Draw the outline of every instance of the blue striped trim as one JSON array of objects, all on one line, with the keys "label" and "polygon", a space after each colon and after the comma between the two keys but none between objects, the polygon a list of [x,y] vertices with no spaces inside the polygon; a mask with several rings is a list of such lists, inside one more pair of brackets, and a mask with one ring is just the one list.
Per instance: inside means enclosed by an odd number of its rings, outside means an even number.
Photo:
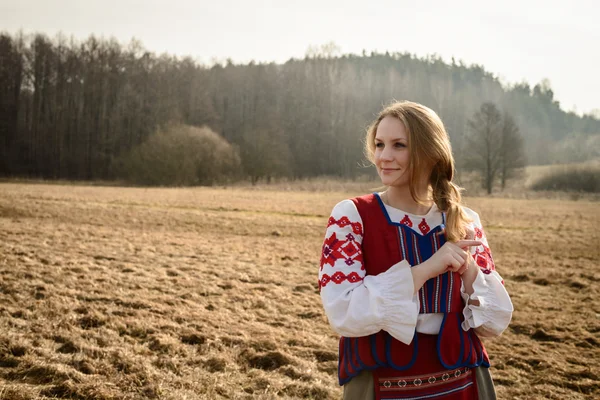
[{"label": "blue striped trim", "polygon": [[406,246],[403,231],[401,227],[398,227],[399,237],[399,242],[402,254],[403,260],[407,260],[408,261],[406,252],[405,248]]},{"label": "blue striped trim", "polygon": [[440,281],[439,274],[436,278],[435,300],[435,307],[434,312],[437,313],[439,312],[439,301],[440,295],[439,297],[440,285]]},{"label": "blue striped trim", "polygon": [[[470,334],[469,331],[464,332],[468,340],[469,345],[468,343],[469,350],[468,354],[464,361],[464,363],[468,363],[470,359],[474,349],[476,350]],[[478,360],[476,360],[476,363],[478,363]],[[463,334],[462,331],[461,334]]]},{"label": "blue striped trim", "polygon": [[342,361],[343,357],[342,356],[342,350],[341,345],[345,338],[341,337],[338,346],[338,381],[340,385],[342,385],[350,379],[344,380],[342,380],[342,367],[343,369]]},{"label": "blue striped trim", "polygon": [[449,280],[450,280],[449,284],[448,293],[448,297],[447,312],[449,313],[451,312],[452,298],[453,289],[454,279],[453,280],[454,274],[451,272],[449,272]]},{"label": "blue striped trim", "polygon": [[[348,347],[347,345],[346,353],[347,359],[351,368],[356,372],[361,370],[360,366],[355,364],[352,359],[353,351],[352,346],[353,348],[353,342],[358,342],[357,338],[352,337],[354,338],[347,338],[348,342]],[[354,353],[356,356],[358,362],[358,353]]]},{"label": "blue striped trim", "polygon": [[478,359],[476,360],[476,364],[481,365],[485,365],[484,360],[484,358],[483,345],[480,339],[478,341],[479,345],[474,344],[476,343],[471,342],[473,347],[478,355]]},{"label": "blue striped trim", "polygon": [[[344,350],[343,348],[344,353],[344,357],[345,361],[343,366],[346,374],[346,376],[354,376],[352,375],[351,375],[348,369],[348,366],[351,366],[351,361],[349,358],[349,351],[350,347],[349,344],[349,339],[345,337],[344,344]],[[354,370],[355,374],[353,375],[356,375],[356,369]]]},{"label": "blue striped trim", "polygon": [[[342,365],[342,360],[341,353],[338,359],[338,381],[340,386],[342,386],[348,382],[353,378],[359,374],[363,369],[372,370],[378,367],[377,365],[373,367],[369,367],[363,364],[359,356],[358,350],[358,346],[356,346],[356,353],[358,362],[365,367],[360,369],[355,369],[354,374],[350,374],[347,368],[348,363],[352,361],[348,357],[348,350],[350,349],[350,345],[349,338],[343,336],[344,342],[344,348],[339,351],[344,351],[345,359],[348,361]],[[346,374],[346,378],[342,379],[341,377],[342,367]],[[358,340],[355,341],[358,343]]]},{"label": "blue striped trim", "polygon": [[359,339],[357,338],[355,338],[354,344],[355,342],[354,349],[354,353],[356,356],[357,362],[359,363],[359,367],[358,370],[360,370],[368,368],[362,361],[360,357],[359,346]]},{"label": "blue striped trim", "polygon": [[440,304],[440,312],[447,312],[448,294],[447,296],[448,291],[448,287],[449,281],[448,273],[445,273],[441,275],[441,283]]},{"label": "blue striped trim", "polygon": [[415,265],[417,265],[421,263],[422,262],[419,253],[418,243],[417,241],[416,234],[413,230],[413,232],[411,232],[411,237],[413,245],[414,257]]},{"label": "blue striped trim", "polygon": [[376,364],[379,366],[386,366],[386,364],[381,361],[378,356],[376,346],[376,334],[374,334],[370,336],[371,348],[371,352]]},{"label": "blue striped trim", "polygon": [[418,348],[417,341],[418,343],[418,338],[416,330],[415,331],[412,342],[412,349],[413,353],[412,358],[406,365],[400,366],[394,364],[392,360],[390,344],[391,344],[391,335],[386,334],[385,339],[385,348],[387,360],[388,365],[392,368],[396,370],[402,371],[411,368],[415,363],[417,358]]},{"label": "blue striped trim", "polygon": [[463,390],[472,385],[474,385],[472,381],[463,385],[443,392],[426,395],[417,396],[409,397],[398,397],[391,399],[387,399],[390,400],[412,400],[429,399],[443,396],[448,394],[457,392]]},{"label": "blue striped trim", "polygon": [[[442,356],[441,347],[442,333],[444,330],[444,326],[446,322],[447,317],[453,314],[444,313],[442,322],[438,336],[437,341],[437,352],[440,363],[448,370],[455,369],[463,366],[467,366],[472,367],[468,363],[464,363],[463,360],[465,349],[465,345],[463,335],[459,333],[460,341],[460,351],[457,363],[452,365],[446,363]],[[459,313],[455,313],[458,321],[458,328],[461,329],[461,323]]]}]

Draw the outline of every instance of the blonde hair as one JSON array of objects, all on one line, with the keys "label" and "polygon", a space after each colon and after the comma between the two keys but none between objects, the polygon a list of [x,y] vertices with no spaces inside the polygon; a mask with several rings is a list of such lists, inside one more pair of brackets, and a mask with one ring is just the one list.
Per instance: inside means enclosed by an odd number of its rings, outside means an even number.
[{"label": "blonde hair", "polygon": [[396,118],[402,122],[408,134],[408,147],[410,156],[409,169],[410,174],[409,187],[412,198],[419,204],[424,204],[425,199],[419,198],[415,191],[423,171],[431,171],[428,182],[431,190],[430,195],[439,210],[446,213],[446,230],[447,240],[454,242],[465,238],[467,234],[467,224],[471,221],[465,213],[461,205],[461,188],[452,182],[455,170],[450,141],[442,121],[434,111],[420,104],[407,101],[393,103],[382,110],[374,122],[368,127],[365,140],[365,154],[370,162],[374,164],[375,138],[379,124],[385,117],[390,116]]}]

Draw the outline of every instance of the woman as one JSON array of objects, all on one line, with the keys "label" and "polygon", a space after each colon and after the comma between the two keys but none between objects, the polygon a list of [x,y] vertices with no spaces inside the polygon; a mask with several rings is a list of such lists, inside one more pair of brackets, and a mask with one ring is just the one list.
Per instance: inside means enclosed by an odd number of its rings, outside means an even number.
[{"label": "woman", "polygon": [[342,336],[339,345],[339,383],[344,386],[344,399],[495,399],[495,393],[488,369],[490,361],[479,337],[498,336],[509,324],[513,309],[511,301],[495,268],[478,214],[462,205],[459,188],[453,183],[454,164],[449,139],[441,120],[431,109],[413,102],[397,102],[384,109],[367,131],[365,151],[387,189],[381,192],[343,201],[335,206],[328,222],[319,275],[319,284],[324,308],[333,329]]}]

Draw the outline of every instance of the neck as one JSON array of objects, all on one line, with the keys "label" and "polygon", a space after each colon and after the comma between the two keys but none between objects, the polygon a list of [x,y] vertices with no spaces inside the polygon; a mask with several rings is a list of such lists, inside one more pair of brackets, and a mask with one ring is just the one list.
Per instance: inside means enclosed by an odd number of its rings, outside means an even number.
[{"label": "neck", "polygon": [[420,188],[415,192],[419,199],[426,199],[424,205],[416,202],[411,196],[409,187],[407,186],[398,187],[390,186],[384,193],[384,200],[389,206],[400,209],[408,213],[418,215],[424,215],[428,213],[434,203],[429,197],[428,188]]}]

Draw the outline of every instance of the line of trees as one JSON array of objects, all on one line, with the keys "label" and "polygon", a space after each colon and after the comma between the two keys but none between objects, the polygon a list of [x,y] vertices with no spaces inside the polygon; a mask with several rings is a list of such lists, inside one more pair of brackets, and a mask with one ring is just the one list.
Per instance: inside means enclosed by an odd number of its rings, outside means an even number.
[{"label": "line of trees", "polygon": [[[115,163],[147,141],[151,134],[170,123],[180,123],[197,127],[204,126],[220,135],[235,149],[243,176],[254,181],[280,176],[298,178],[322,175],[353,177],[365,173],[361,142],[365,128],[383,105],[394,99],[409,99],[426,104],[438,112],[446,124],[460,163],[468,163],[466,143],[472,129],[468,118],[489,100],[514,117],[514,124],[520,126],[529,162],[548,163],[549,150],[568,135],[594,136],[600,132],[600,121],[590,115],[582,117],[561,110],[548,83],[544,82],[532,88],[525,84],[505,87],[492,75],[479,66],[453,62],[449,64],[434,56],[419,58],[409,54],[394,53],[333,56],[315,49],[303,60],[292,59],[283,64],[259,64],[252,62],[242,65],[227,62],[207,67],[187,58],[152,54],[135,41],[126,45],[92,36],[81,43],[61,36],[51,39],[44,35],[12,35],[0,33],[0,175],[89,180],[122,178]],[[502,166],[494,164],[494,172],[507,175]]]}]

